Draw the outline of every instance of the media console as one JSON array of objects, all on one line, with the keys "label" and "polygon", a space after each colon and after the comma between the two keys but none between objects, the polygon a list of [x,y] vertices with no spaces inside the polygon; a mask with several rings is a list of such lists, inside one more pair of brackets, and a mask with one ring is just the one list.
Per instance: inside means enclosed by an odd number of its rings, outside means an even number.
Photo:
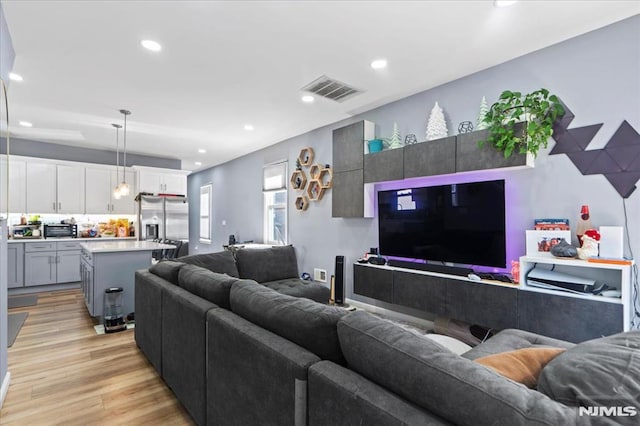
[{"label": "media console", "polygon": [[391,265],[354,264],[353,293],[393,304],[400,305],[478,325],[496,329],[517,328],[573,342],[579,342],[628,330],[631,322],[631,267],[627,265],[595,264],[579,260],[559,260],[555,258],[536,258],[524,257],[520,260],[521,268],[521,283],[529,270],[536,264],[549,264],[581,276],[592,276],[598,281],[606,280],[610,286],[621,289],[623,297],[617,298],[589,295],[583,295],[486,280],[474,281],[462,276],[404,268]]}]

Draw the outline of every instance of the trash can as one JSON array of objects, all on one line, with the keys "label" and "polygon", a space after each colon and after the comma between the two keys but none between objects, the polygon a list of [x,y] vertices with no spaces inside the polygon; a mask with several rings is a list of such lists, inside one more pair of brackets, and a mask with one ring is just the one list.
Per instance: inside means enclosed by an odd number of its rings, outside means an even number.
[{"label": "trash can", "polygon": [[112,287],[105,290],[103,316],[105,333],[111,333],[126,330],[126,326],[123,309],[123,287]]}]

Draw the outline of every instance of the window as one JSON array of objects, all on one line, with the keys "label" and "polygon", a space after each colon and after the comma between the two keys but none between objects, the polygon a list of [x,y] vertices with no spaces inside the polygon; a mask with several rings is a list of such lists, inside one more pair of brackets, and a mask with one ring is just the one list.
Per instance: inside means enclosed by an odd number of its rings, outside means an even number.
[{"label": "window", "polygon": [[212,185],[209,184],[204,186],[200,187],[200,221],[199,238],[200,242],[211,244],[211,212],[212,204],[211,199]]},{"label": "window", "polygon": [[288,240],[287,229],[287,190],[286,186],[287,162],[281,162],[265,166],[263,178],[264,210],[264,240],[265,244],[286,245]]}]

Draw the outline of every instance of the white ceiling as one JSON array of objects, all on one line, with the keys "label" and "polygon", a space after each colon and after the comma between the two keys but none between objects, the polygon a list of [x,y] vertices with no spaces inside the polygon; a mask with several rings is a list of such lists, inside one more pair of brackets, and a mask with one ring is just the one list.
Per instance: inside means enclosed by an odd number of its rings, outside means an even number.
[{"label": "white ceiling", "polygon": [[[522,1],[508,8],[495,8],[490,1],[54,1],[1,0],[16,53],[14,72],[23,76],[24,82],[10,82],[9,95],[12,124],[22,120],[34,123],[33,129],[13,125],[9,130],[17,137],[94,148],[115,149],[115,134],[110,123],[123,121],[118,109],[130,109],[127,138],[129,152],[181,159],[184,169],[195,170],[215,165],[330,123],[478,71],[544,47],[640,13],[639,1]],[[318,98],[313,104],[301,103],[301,88],[323,74],[365,91],[341,103]],[[141,39],[154,39],[164,46],[160,53],[149,52],[139,45]],[[386,70],[373,70],[368,64],[381,56],[390,62]],[[256,128],[250,132],[243,129],[248,122]],[[199,147],[208,151],[199,155]]]}]

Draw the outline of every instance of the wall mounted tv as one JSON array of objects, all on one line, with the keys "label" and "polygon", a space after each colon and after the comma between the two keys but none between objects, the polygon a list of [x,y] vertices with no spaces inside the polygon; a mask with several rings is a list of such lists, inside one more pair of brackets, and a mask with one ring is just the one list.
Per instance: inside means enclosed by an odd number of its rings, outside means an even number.
[{"label": "wall mounted tv", "polygon": [[379,246],[381,255],[468,265],[486,266],[502,268],[506,268],[505,210],[505,199],[504,180],[487,181],[382,191],[378,192]]}]

